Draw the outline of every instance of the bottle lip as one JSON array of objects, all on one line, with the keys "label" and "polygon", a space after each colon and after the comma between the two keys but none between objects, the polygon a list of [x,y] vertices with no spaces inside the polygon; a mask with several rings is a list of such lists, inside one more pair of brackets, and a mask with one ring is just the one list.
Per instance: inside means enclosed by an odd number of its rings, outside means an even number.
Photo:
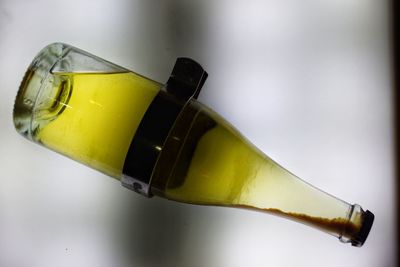
[{"label": "bottle lip", "polygon": [[352,238],[351,243],[353,246],[360,247],[363,245],[367,238],[369,234],[373,224],[375,215],[367,209],[364,214],[362,216],[362,223],[360,231]]},{"label": "bottle lip", "polygon": [[63,56],[69,46],[63,43],[56,42],[46,46],[36,55],[27,69],[20,85],[15,99],[13,113],[13,121],[16,129],[20,134],[29,139],[32,140],[32,121],[38,97],[52,68]]}]

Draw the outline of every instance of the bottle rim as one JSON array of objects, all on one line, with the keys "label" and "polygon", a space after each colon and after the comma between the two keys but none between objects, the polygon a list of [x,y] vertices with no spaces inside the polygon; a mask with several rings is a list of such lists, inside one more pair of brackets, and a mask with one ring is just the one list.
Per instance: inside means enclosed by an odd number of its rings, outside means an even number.
[{"label": "bottle rim", "polygon": [[13,111],[13,121],[16,129],[20,134],[29,139],[32,140],[32,122],[38,98],[42,90],[47,77],[51,72],[51,70],[69,49],[71,47],[65,44],[57,42],[46,46],[36,55],[28,67],[19,88],[15,99]]}]

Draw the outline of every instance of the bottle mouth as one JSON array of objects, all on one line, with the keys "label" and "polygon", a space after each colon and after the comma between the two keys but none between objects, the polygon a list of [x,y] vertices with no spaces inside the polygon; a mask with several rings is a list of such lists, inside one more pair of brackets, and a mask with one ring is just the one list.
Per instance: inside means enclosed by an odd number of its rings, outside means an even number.
[{"label": "bottle mouth", "polygon": [[68,46],[62,43],[54,43],[45,47],[38,53],[29,66],[20,85],[14,104],[13,115],[14,126],[19,133],[32,141],[32,122],[39,96],[45,86],[46,80],[55,64],[62,58]]},{"label": "bottle mouth", "polygon": [[352,205],[350,210],[347,224],[340,237],[339,236],[339,240],[344,243],[351,243],[351,245],[357,247],[361,247],[365,242],[368,236],[373,224],[374,218],[374,214],[368,210],[364,211],[359,204]]},{"label": "bottle mouth", "polygon": [[374,214],[368,210],[366,210],[364,214],[363,212],[362,219],[362,224],[360,229],[358,233],[352,238],[351,243],[353,246],[360,247],[363,245],[367,238],[372,227],[374,219]]}]

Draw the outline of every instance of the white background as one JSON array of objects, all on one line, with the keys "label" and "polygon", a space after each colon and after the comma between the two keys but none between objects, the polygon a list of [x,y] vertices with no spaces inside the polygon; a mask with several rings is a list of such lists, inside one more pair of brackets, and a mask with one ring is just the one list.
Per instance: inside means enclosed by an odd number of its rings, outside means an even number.
[{"label": "white background", "polygon": [[[257,1],[157,1],[102,0],[92,1],[0,0],[0,266],[34,267],[83,266],[109,267],[140,266],[340,266],[387,267],[396,266],[394,184],[393,118],[388,5],[386,1],[360,0],[301,1],[279,0]],[[68,159],[27,141],[17,134],[12,123],[12,109],[15,96],[26,67],[41,48],[56,40],[73,45],[161,82],[166,81],[177,56],[188,56],[197,60],[208,70],[209,77],[199,99],[224,116],[262,150],[294,173],[320,188],[350,203],[357,203],[376,214],[375,224],[364,247],[356,248],[341,243],[333,237],[303,225],[269,215],[236,209],[182,205],[157,198],[147,199],[124,188],[116,181]]]}]

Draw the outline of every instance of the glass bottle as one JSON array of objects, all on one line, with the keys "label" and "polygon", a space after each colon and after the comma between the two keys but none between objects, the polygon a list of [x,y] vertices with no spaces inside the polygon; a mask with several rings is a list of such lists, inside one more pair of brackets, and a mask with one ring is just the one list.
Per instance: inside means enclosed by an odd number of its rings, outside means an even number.
[{"label": "glass bottle", "polygon": [[365,211],[357,204],[352,205],[316,188],[290,173],[251,144],[236,129],[220,116],[195,99],[207,77],[207,73],[195,61],[185,58],[178,58],[168,82],[163,85],[76,48],[62,43],[54,43],[44,48],[35,58],[27,70],[18,92],[14,108],[14,124],[19,133],[31,140],[121,181],[123,186],[149,197],[154,195],[171,200],[193,204],[227,206],[260,211],[284,217],[307,224],[336,236],[343,242],[362,247],[372,226],[374,216],[369,210]]}]

